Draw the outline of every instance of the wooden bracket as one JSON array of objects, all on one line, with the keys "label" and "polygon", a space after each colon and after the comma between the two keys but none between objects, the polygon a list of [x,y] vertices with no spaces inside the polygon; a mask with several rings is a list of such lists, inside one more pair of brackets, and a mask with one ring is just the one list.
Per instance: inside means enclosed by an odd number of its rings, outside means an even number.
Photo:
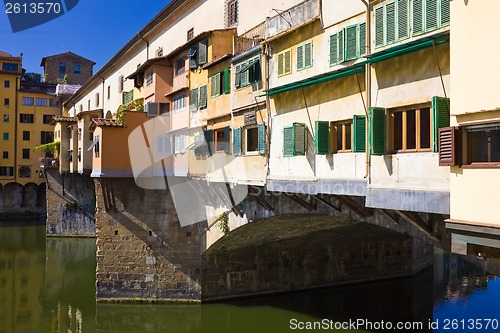
[{"label": "wooden bracket", "polygon": [[391,213],[389,210],[380,208],[379,210],[386,216],[395,223],[398,224],[399,224],[399,221],[397,217],[392,214]]},{"label": "wooden bracket", "polygon": [[341,208],[336,206],[328,200],[326,199],[328,198],[324,198],[323,195],[314,195],[313,198],[340,213],[341,212]]},{"label": "wooden bracket", "polygon": [[297,194],[287,194],[289,193],[282,192],[283,194],[291,199],[300,205],[304,207],[310,211],[312,211],[316,210],[316,207],[315,207],[308,202],[299,197]]},{"label": "wooden bracket", "polygon": [[265,209],[270,212],[274,212],[274,208],[263,198],[259,195],[258,190],[251,186],[248,186],[248,191],[250,196],[251,196]]},{"label": "wooden bracket", "polygon": [[425,224],[423,224],[423,220],[417,215],[418,217],[414,216],[417,214],[413,214],[409,212],[400,211],[398,210],[394,210],[395,212],[409,223],[425,234],[432,239],[437,242],[441,241],[429,230]]},{"label": "wooden bracket", "polygon": [[365,207],[361,206],[357,202],[346,196],[338,195],[333,195],[333,197],[337,199],[339,202],[344,204],[347,206],[354,212],[359,216],[363,218],[366,218],[370,216],[369,212],[366,211]]}]

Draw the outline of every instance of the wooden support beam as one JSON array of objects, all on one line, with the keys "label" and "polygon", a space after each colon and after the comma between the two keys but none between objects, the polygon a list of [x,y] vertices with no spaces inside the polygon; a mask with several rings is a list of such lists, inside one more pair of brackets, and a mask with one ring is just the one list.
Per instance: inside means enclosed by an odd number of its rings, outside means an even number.
[{"label": "wooden support beam", "polygon": [[348,207],[359,216],[363,218],[367,218],[371,215],[366,211],[364,207],[360,205],[349,197],[340,195],[333,195],[335,194],[331,195],[338,200],[340,202],[344,204]]},{"label": "wooden support beam", "polygon": [[225,183],[227,191],[227,195],[229,196],[229,200],[231,204],[233,211],[236,214],[241,217],[243,216],[242,212],[237,208],[233,197],[232,195],[232,191],[230,187],[229,183]]},{"label": "wooden support beam", "polygon": [[112,205],[115,211],[117,211],[116,202],[115,194],[113,184],[113,180],[111,179],[113,178],[109,179],[109,182],[111,191]]},{"label": "wooden support beam", "polygon": [[391,214],[389,210],[380,208],[379,210],[386,216],[395,223],[398,224],[399,224],[399,221],[397,217]]},{"label": "wooden support beam", "polygon": [[290,194],[283,192],[282,192],[283,194],[291,199],[300,205],[304,207],[310,211],[316,210],[316,208],[310,204],[310,203],[304,200],[297,195],[295,194]]},{"label": "wooden support beam", "polygon": [[265,199],[261,197],[256,189],[251,186],[248,186],[248,191],[250,195],[251,196],[265,209],[268,211],[272,212],[275,210],[274,209]]},{"label": "wooden support beam", "polygon": [[415,227],[429,237],[435,241],[439,243],[440,243],[440,240],[429,230],[425,227],[421,225],[416,221],[414,216],[410,213],[402,211],[396,210],[394,210],[395,212],[409,223]]},{"label": "wooden support beam", "polygon": [[340,207],[336,207],[336,206],[321,195],[314,195],[313,198],[340,213],[341,211]]},{"label": "wooden support beam", "polygon": [[108,199],[107,195],[105,182],[105,178],[100,178],[101,188],[106,213],[109,210]]}]

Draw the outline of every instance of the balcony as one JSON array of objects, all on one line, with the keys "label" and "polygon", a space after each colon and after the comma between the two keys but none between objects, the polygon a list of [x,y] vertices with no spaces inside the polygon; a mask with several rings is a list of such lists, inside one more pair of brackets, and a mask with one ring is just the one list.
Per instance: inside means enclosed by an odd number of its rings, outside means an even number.
[{"label": "balcony", "polygon": [[174,93],[183,89],[188,89],[189,87],[189,71],[186,71],[174,77],[173,82],[173,88],[171,93]]},{"label": "balcony", "polygon": [[282,33],[300,26],[316,18],[319,18],[320,12],[320,5],[319,0],[307,0],[285,11],[279,11],[277,15],[268,19],[266,23],[265,36],[267,40]]},{"label": "balcony", "polygon": [[42,157],[40,159],[39,157],[40,168],[43,169],[58,169],[59,167],[59,159],[56,158]]}]

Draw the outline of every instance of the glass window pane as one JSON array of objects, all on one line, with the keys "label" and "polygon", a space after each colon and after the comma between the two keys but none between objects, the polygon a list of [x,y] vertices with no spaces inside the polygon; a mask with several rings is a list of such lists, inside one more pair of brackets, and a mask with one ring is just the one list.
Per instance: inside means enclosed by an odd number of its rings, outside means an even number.
[{"label": "glass window pane", "polygon": [[393,129],[394,135],[393,139],[394,141],[394,150],[398,150],[402,149],[402,112],[397,112],[395,113],[394,114],[394,131]]},{"label": "glass window pane", "polygon": [[351,134],[352,133],[351,128],[352,124],[345,124],[344,129],[345,127],[345,150],[351,150],[351,139],[352,141]]},{"label": "glass window pane", "polygon": [[343,139],[342,141],[343,135],[343,128],[342,124],[338,124],[337,126],[336,124],[336,131],[337,135],[336,139],[337,145],[337,150],[343,150]]},{"label": "glass window pane", "polygon": [[430,108],[423,108],[421,109],[420,110],[420,148],[430,148]]},{"label": "glass window pane", "polygon": [[415,149],[416,147],[416,111],[414,110],[409,110],[407,111],[406,112],[406,149]]}]

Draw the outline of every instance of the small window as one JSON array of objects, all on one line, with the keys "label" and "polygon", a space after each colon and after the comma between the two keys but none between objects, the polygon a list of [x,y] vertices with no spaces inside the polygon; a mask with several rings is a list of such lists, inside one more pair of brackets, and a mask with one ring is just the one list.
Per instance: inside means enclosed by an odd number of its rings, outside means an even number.
[{"label": "small window", "polygon": [[478,125],[465,127],[467,150],[467,164],[500,162],[500,124],[489,124],[487,125]]},{"label": "small window", "polygon": [[31,178],[31,167],[29,166],[20,166],[19,169],[18,174],[20,178]]},{"label": "small window", "polygon": [[249,85],[252,83],[257,82],[261,80],[261,73],[260,56],[258,56],[238,64],[235,67],[236,72],[235,77],[235,87],[238,88],[244,87]]},{"label": "small window", "polygon": [[230,139],[230,127],[225,127],[223,128],[214,130],[213,133],[214,131],[213,139],[214,137],[213,147],[215,148],[215,152],[224,152],[228,154],[230,153],[230,149],[229,145]]},{"label": "small window", "polygon": [[59,75],[60,79],[63,79],[65,77],[66,73],[66,64],[62,63],[60,63],[59,68]]},{"label": "small window", "polygon": [[23,140],[25,141],[29,141],[30,139],[30,131],[23,131]]},{"label": "small window", "polygon": [[5,122],[9,122],[10,120],[10,116],[8,114],[4,114],[3,121]]},{"label": "small window", "polygon": [[78,64],[74,65],[74,74],[80,74],[81,72],[81,70],[80,65],[76,65]]},{"label": "small window", "polygon": [[20,116],[20,123],[34,123],[34,115],[32,114],[25,114],[21,113]]},{"label": "small window", "polygon": [[229,68],[226,68],[225,70],[214,75],[210,78],[211,90],[211,97],[214,98],[219,96],[223,94],[228,94],[230,91],[230,75]]},{"label": "small window", "polygon": [[110,99],[111,95],[110,97],[111,93],[111,88],[108,84],[107,91],[107,99]]},{"label": "small window", "polygon": [[8,139],[9,141],[9,133],[8,132],[4,132],[3,135],[3,140],[7,141]]},{"label": "small window", "polygon": [[4,98],[4,104],[5,106],[9,106],[10,104],[10,99],[8,98]]},{"label": "small window", "polygon": [[50,143],[54,141],[54,133],[51,131],[41,131],[41,144],[45,144]]},{"label": "small window", "polygon": [[290,126],[285,126],[283,129],[283,156],[288,157],[301,155],[305,155],[306,151],[307,143],[307,128],[305,124],[299,123],[295,123]]},{"label": "small window", "polygon": [[148,86],[152,84],[153,82],[153,71],[150,71],[146,73],[146,86]]},{"label": "small window", "polygon": [[227,3],[227,25],[230,26],[234,25],[238,23],[239,15],[239,9],[238,0],[229,0]]},{"label": "small window", "polygon": [[47,106],[47,99],[45,98],[36,98],[36,106],[40,106],[45,107]]},{"label": "small window", "polygon": [[88,103],[88,111],[90,111],[91,107],[91,102],[89,98],[87,105]]},{"label": "small window", "polygon": [[95,106],[98,107],[99,107],[100,103],[100,94],[98,93],[96,93],[95,98]]},{"label": "small window", "polygon": [[191,41],[189,40],[193,39],[194,35],[194,28],[192,28],[188,30],[187,33],[187,41]]},{"label": "small window", "polygon": [[412,151],[431,150],[431,128],[432,128],[430,107],[422,107],[403,110],[396,110],[391,113],[392,139],[392,148],[394,152],[403,151]]},{"label": "small window", "polygon": [[184,57],[180,57],[182,58],[177,59],[175,63],[175,75],[177,76],[183,74],[185,71],[185,64],[186,62]]},{"label": "small window", "polygon": [[29,159],[30,157],[30,149],[22,149],[22,158],[25,159]]},{"label": "small window", "polygon": [[3,151],[3,155],[2,153],[3,157],[3,159],[8,159],[9,157],[9,152],[7,151]]},{"label": "small window", "polygon": [[334,153],[339,152],[348,152],[352,151],[353,129],[352,130],[353,124],[352,120],[344,120],[346,121],[332,122],[330,127],[331,137],[332,150]]},{"label": "small window", "polygon": [[291,74],[291,49],[289,49],[282,52],[277,55],[277,59],[278,77],[289,74]]},{"label": "small window", "polygon": [[255,125],[255,127],[247,127],[246,130],[245,137],[245,141],[246,153],[248,154],[257,153],[258,151],[258,142],[259,138],[258,133],[258,129]]},{"label": "small window", "polygon": [[5,80],[4,83],[4,88],[10,88],[10,80]]},{"label": "small window", "polygon": [[14,172],[14,168],[12,167],[0,167],[0,176],[13,176]]},{"label": "small window", "polygon": [[313,51],[313,46],[312,41],[309,42],[298,46],[296,50],[297,60],[297,69],[298,71],[306,69],[312,67],[313,61],[312,57]]},{"label": "small window", "polygon": [[49,98],[49,107],[58,107],[58,104],[56,99],[51,98],[50,100]]},{"label": "small window", "polygon": [[180,94],[182,95],[175,96],[173,100],[173,111],[176,112],[181,112],[185,110],[186,108],[186,95],[184,94]]},{"label": "small window", "polygon": [[33,106],[34,104],[34,98],[32,97],[22,97],[22,105],[25,106]]},{"label": "small window", "polygon": [[118,79],[118,93],[122,93],[124,89],[124,76],[122,75],[120,75]]},{"label": "small window", "polygon": [[83,113],[83,104],[80,104],[79,109],[80,114],[82,111]]},{"label": "small window", "polygon": [[19,65],[15,63],[10,63],[4,62],[2,65],[2,70],[7,71],[18,71],[19,69]]}]

